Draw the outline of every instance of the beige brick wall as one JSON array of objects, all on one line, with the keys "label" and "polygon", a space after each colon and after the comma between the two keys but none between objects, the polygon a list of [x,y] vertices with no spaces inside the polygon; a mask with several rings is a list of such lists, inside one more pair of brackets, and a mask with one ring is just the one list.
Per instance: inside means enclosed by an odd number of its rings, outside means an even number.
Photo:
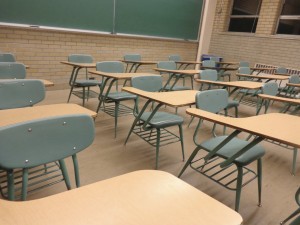
[{"label": "beige brick wall", "polygon": [[[17,61],[22,62],[29,66],[27,77],[45,79],[53,81],[55,85],[52,89],[61,89],[68,88],[68,82],[71,71],[71,67],[60,64],[60,61],[66,61],[68,55],[78,53],[89,54],[93,56],[95,62],[109,60],[118,60],[122,59],[123,55],[127,53],[141,53],[143,60],[159,61],[168,60],[169,54],[180,54],[184,60],[195,60],[197,53],[198,43],[194,42],[175,41],[171,40],[153,39],[126,37],[107,35],[80,33],[76,33],[57,31],[38,30],[33,28],[17,28],[0,26],[0,51],[5,52],[11,52],[15,54]],[[139,71],[146,72],[153,72],[152,66],[141,67]]]},{"label": "beige brick wall", "polygon": [[[209,53],[223,56],[224,60],[232,61],[237,61],[244,60],[248,61],[253,65],[257,62],[300,69],[299,57],[300,45],[300,36],[284,35],[274,35],[277,23],[278,15],[280,14],[281,6],[281,0],[262,0],[262,4],[256,34],[245,33],[227,32],[231,7],[233,0],[218,0],[211,43],[210,44]],[[218,13],[221,7],[222,5],[222,12]]]}]

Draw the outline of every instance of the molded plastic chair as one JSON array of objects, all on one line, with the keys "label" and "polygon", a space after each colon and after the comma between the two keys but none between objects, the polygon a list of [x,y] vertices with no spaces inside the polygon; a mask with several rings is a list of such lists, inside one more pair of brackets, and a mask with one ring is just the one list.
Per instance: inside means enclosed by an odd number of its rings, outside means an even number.
[{"label": "molded plastic chair", "polygon": [[[223,81],[225,77],[228,77],[229,82],[231,79],[231,74],[230,72],[226,72],[224,69],[223,71],[221,66],[219,70],[218,69],[218,74],[219,78],[223,78]],[[220,62],[220,58],[218,57],[210,57],[210,60],[217,62]]]},{"label": "molded plastic chair", "polygon": [[245,61],[240,61],[239,63],[239,67],[250,67],[250,66],[249,62]]},{"label": "molded plastic chair", "polygon": [[[216,70],[206,69],[207,70],[203,70],[200,74],[200,79],[202,80],[217,81],[218,77],[217,72]],[[228,103],[226,107],[224,109],[226,114],[227,114],[227,110],[231,108],[235,108],[235,117],[238,117],[238,110],[239,102],[237,101],[228,99]],[[189,121],[188,128],[192,122],[194,118],[193,116],[190,122]],[[200,90],[201,92],[203,88],[203,84],[201,84]],[[211,89],[211,85],[209,83],[208,89]]]},{"label": "molded plastic chair", "polygon": [[[177,70],[177,67],[175,62],[173,61],[162,61],[157,63],[157,68],[165,69],[170,70]],[[174,85],[174,86],[168,84],[164,89],[168,91],[175,91],[184,90],[188,90],[192,89],[190,87],[182,86],[178,86]],[[181,78],[185,79],[184,78],[184,76],[179,74],[176,74],[172,77],[176,79],[174,82],[178,83],[176,82]],[[193,90],[193,78],[194,77],[190,76],[191,80],[191,86]],[[170,82],[171,76],[171,74],[169,74],[169,78],[167,82]],[[163,74],[162,72],[161,74]]]},{"label": "molded plastic chair", "polygon": [[11,53],[0,53],[0,62],[16,62],[15,56]]},{"label": "molded plastic chair", "polygon": [[[238,95],[241,94],[242,94],[241,99],[240,97],[239,102],[241,102],[243,98],[247,95],[251,95],[253,97],[257,97],[258,94],[261,93],[261,90],[253,90],[245,89],[241,89],[241,91],[240,89],[236,95],[235,94],[234,100],[237,99]],[[239,67],[238,72],[238,73],[243,74],[251,74],[251,69],[248,67]],[[249,78],[240,77],[239,80],[246,81],[253,81],[253,79]]]},{"label": "molded plastic chair", "polygon": [[[264,83],[262,87],[262,94],[270,95],[272,96],[276,96],[278,93],[278,84],[275,82],[267,82],[269,83]],[[268,107],[269,109],[270,101],[269,99],[264,99],[260,102],[258,102],[257,115],[258,115],[263,105],[264,107],[265,105],[265,109],[264,113],[267,113]]]},{"label": "molded plastic chair", "polygon": [[177,54],[173,54],[175,55],[170,55],[169,57],[169,61],[175,61],[173,62],[181,61],[181,56]]},{"label": "molded plastic chair", "polygon": [[[92,80],[88,78],[87,69],[86,71],[86,79],[77,79],[77,75],[79,74],[73,72],[71,78],[70,76],[69,84],[71,88],[70,91],[68,99],[68,103],[69,101],[74,88],[82,88],[82,93],[83,107],[85,103],[85,99],[89,100],[90,88],[91,87],[100,86],[102,82],[101,82],[97,80]],[[72,54],[68,56],[68,60],[69,62],[80,63],[91,63],[94,61],[93,60],[92,56],[88,55],[78,54]],[[87,87],[87,91],[86,89]]]},{"label": "molded plastic chair", "polygon": [[[298,214],[300,214],[300,189],[299,187],[295,195],[295,199],[297,204],[298,204],[299,208],[295,211],[293,213],[280,223],[280,224],[284,224],[289,220],[296,216]],[[300,223],[300,216],[299,216],[291,223],[289,224],[291,225],[299,225]]]},{"label": "molded plastic chair", "polygon": [[[287,86],[283,87],[280,87],[279,90],[280,94],[284,94],[285,96],[289,96],[295,98],[299,91],[299,88],[298,88],[291,86]],[[293,75],[291,75],[288,80],[288,83],[297,84],[299,84],[300,83],[300,79],[299,75],[295,74]]]},{"label": "molded plastic chair", "polygon": [[[94,125],[93,120],[90,116],[84,115],[69,115],[67,116],[53,117],[21,123],[3,127],[0,127],[0,167],[7,171],[8,187],[8,197],[10,200],[14,200],[14,169],[19,169],[20,167],[23,171],[22,180],[22,200],[26,200],[27,193],[28,173],[28,169],[52,162],[59,161],[60,166],[67,188],[71,190],[70,182],[64,160],[64,158],[71,156],[76,160],[76,153],[77,153],[86,148],[93,142],[94,136]],[[74,165],[75,173],[79,180],[78,166],[76,162]]]},{"label": "molded plastic chair", "polygon": [[[123,60],[132,61],[141,61],[141,55],[139,54],[125,54],[123,58],[125,59]],[[136,71],[137,68],[132,65],[130,69],[128,71],[128,66],[132,63],[127,63],[126,66],[125,72],[131,71],[130,72],[133,70]]]},{"label": "molded plastic chair", "polygon": [[[122,111],[120,107],[120,103],[121,101],[130,100],[134,100],[136,99],[136,95],[131,94],[127,92],[121,92],[117,91],[113,92],[111,90],[113,83],[117,81],[116,80],[112,80],[106,92],[104,91],[106,83],[110,80],[108,78],[104,78],[103,84],[102,84],[101,88],[101,92],[99,96],[99,103],[97,109],[97,114],[100,109],[102,104],[103,103],[108,102],[113,102],[114,104],[114,109],[112,110],[106,110],[106,106],[102,106],[104,107],[104,112],[107,112],[109,115],[114,116],[115,120],[115,138],[117,133],[117,128],[118,116],[127,114],[132,113],[132,109],[128,107],[123,106]],[[99,71],[111,73],[123,73],[124,71],[124,65],[122,62],[116,61],[106,61],[104,62],[98,62],[96,65],[96,70]]]},{"label": "molded plastic chair", "polygon": [[[149,100],[145,105],[139,114],[135,113],[136,118],[130,130],[125,143],[126,144],[132,132],[136,133],[138,135],[150,144],[156,147],[156,165],[155,167],[157,170],[158,166],[159,152],[160,146],[162,146],[173,143],[179,141],[181,142],[182,154],[184,161],[184,154],[183,133],[182,128],[183,118],[177,115],[172,114],[164,112],[159,112],[158,109],[162,106],[159,104],[155,107],[153,111],[149,112],[144,112],[151,101]],[[146,91],[151,92],[157,92],[161,90],[162,86],[162,76],[142,76],[140,77],[133,77],[131,81],[133,87]],[[172,126],[178,126],[180,135],[179,137],[169,132],[164,129]],[[138,100],[135,106],[135,112],[138,112]],[[148,135],[145,135],[146,131],[148,131]],[[156,138],[156,141],[152,141]],[[156,130],[156,132],[152,130]]]},{"label": "molded plastic chair", "polygon": [[[258,180],[259,205],[261,202],[261,187],[262,163],[261,158],[265,153],[264,149],[256,144],[264,139],[259,139],[255,144],[236,138],[240,131],[235,131],[228,136],[222,136],[214,137],[201,143],[199,143],[197,139],[199,130],[203,120],[200,118],[194,134],[194,141],[197,147],[193,152],[178,176],[179,178],[183,173],[189,164],[194,170],[195,170],[230,190],[236,190],[235,210],[238,211],[239,207],[241,191],[241,188],[257,177]],[[223,89],[218,89],[214,90],[209,90],[197,93],[196,96],[196,107],[203,110],[213,113],[217,113],[225,108],[228,103],[228,92]],[[257,174],[246,166],[255,161],[257,161]],[[202,149],[208,153],[206,156],[200,159],[195,155]],[[233,161],[228,165],[222,163],[232,157],[233,157]],[[247,172],[252,175],[249,177],[246,176]],[[243,182],[244,175],[247,179],[247,180]],[[233,184],[236,182],[235,187]],[[239,155],[235,155],[239,152]]]},{"label": "molded plastic chair", "polygon": [[24,65],[25,64],[20,63],[10,62],[0,62],[0,79],[25,79],[26,77],[26,69]]},{"label": "molded plastic chair", "polygon": [[27,80],[23,79],[25,80],[9,80],[1,81],[0,79],[0,110],[6,109],[26,107],[28,106],[32,106],[43,100],[45,97],[45,88],[43,83],[39,80]]}]

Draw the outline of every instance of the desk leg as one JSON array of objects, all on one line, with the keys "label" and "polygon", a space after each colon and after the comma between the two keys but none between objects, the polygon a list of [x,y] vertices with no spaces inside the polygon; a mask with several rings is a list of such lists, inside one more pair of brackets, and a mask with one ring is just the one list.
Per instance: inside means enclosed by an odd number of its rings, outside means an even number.
[{"label": "desk leg", "polygon": [[69,81],[70,89],[71,87],[70,92],[68,97],[68,101],[66,102],[69,102],[71,95],[72,94],[75,83],[77,76],[78,73],[80,69],[79,67],[73,67],[71,75]]},{"label": "desk leg", "polygon": [[106,92],[105,96],[103,96],[104,90],[107,83],[110,79],[111,78],[105,78],[103,82],[102,83],[100,90],[99,97],[98,96],[99,102],[96,112],[98,113],[101,107],[103,101],[103,103],[104,103],[109,92]]}]

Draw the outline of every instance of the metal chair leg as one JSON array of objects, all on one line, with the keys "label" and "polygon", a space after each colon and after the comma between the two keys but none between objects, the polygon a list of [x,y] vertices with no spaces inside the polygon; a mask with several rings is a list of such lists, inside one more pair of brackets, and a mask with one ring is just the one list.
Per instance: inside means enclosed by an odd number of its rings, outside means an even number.
[{"label": "metal chair leg", "polygon": [[62,159],[63,160],[59,160],[60,168],[62,172],[63,178],[64,178],[67,189],[70,190],[71,188],[69,177],[68,175],[66,166],[64,160]]},{"label": "metal chair leg", "polygon": [[14,174],[13,170],[9,170],[8,172],[7,170],[7,181],[8,185],[7,183],[8,187],[8,199],[11,200],[15,200],[14,187]]},{"label": "metal chair leg", "polygon": [[184,148],[183,136],[182,125],[179,125],[180,140],[181,144],[182,152],[183,161],[185,161],[185,157]]},{"label": "metal chair leg", "polygon": [[258,188],[258,206],[261,207],[261,201],[262,185],[262,160],[260,157],[257,161],[257,172]]},{"label": "metal chair leg", "polygon": [[80,187],[80,178],[79,171],[78,167],[79,169],[77,155],[75,154],[73,155],[72,156],[73,163],[75,178],[76,186],[77,188]]},{"label": "metal chair leg", "polygon": [[115,102],[115,109],[114,113],[115,121],[115,129],[114,134],[115,132],[115,139],[117,135],[117,129],[118,115],[119,108],[120,102]]},{"label": "metal chair leg", "polygon": [[292,175],[295,176],[296,165],[297,157],[297,150],[299,149],[295,148],[293,150],[293,158],[292,171]]},{"label": "metal chair leg", "polygon": [[236,194],[235,207],[235,211],[237,211],[238,213],[239,208],[241,193],[242,186],[243,174],[243,168],[241,167],[237,167],[238,171],[237,181],[236,188]]},{"label": "metal chair leg", "polygon": [[158,169],[158,164],[159,154],[160,140],[160,129],[156,129],[157,133],[156,149],[156,164],[155,169]]}]

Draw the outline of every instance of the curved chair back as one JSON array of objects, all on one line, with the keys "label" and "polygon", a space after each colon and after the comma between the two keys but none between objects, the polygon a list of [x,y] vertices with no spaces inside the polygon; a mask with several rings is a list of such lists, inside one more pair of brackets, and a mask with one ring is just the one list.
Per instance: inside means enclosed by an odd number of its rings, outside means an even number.
[{"label": "curved chair back", "polygon": [[214,56],[210,57],[210,60],[217,62],[220,62],[220,57],[219,57]]},{"label": "curved chair back", "polygon": [[16,62],[15,56],[11,53],[0,53],[0,62]]},{"label": "curved chair back", "polygon": [[143,76],[133,77],[131,80],[132,87],[134,87],[145,91],[152,92],[157,92],[161,90],[162,88],[162,78],[161,76],[153,75],[151,76]]},{"label": "curved chair back", "polygon": [[299,75],[295,74],[293,76],[292,74],[289,78],[289,83],[294,83],[295,84],[300,83],[300,80]]},{"label": "curved chair back", "polygon": [[172,55],[169,56],[169,61],[173,61],[178,62],[176,61],[181,61],[181,56],[176,54]]},{"label": "curved chair back", "polygon": [[157,68],[166,69],[172,70],[176,70],[177,68],[176,63],[173,61],[161,61],[157,63]]},{"label": "curved chair back", "polygon": [[39,80],[9,80],[1,81],[0,79],[0,110],[14,108],[19,108],[24,107],[31,106],[41,101],[45,98],[45,88],[43,83]]},{"label": "curved chair back", "polygon": [[240,61],[239,63],[239,67],[250,67],[250,66],[249,62],[245,61]]},{"label": "curved chair back", "polygon": [[287,68],[283,67],[278,67],[275,71],[276,74],[287,74],[288,72]]},{"label": "curved chair back", "polygon": [[29,121],[0,128],[0,166],[5,169],[24,168],[28,168],[59,160],[75,154],[89,146],[93,142],[94,136],[94,123],[91,117],[87,115],[66,115],[68,116],[51,117],[38,120]]},{"label": "curved chair back", "polygon": [[202,66],[205,67],[216,67],[216,61],[212,60],[205,60],[203,61],[202,62]]},{"label": "curved chair back", "polygon": [[228,105],[228,93],[226,90],[222,89],[216,89],[212,90],[208,90],[196,93],[196,107],[203,110],[214,113],[217,113],[225,109]]},{"label": "curved chair back", "polygon": [[238,72],[238,73],[243,74],[251,74],[251,71],[249,67],[239,67]]},{"label": "curved chair back", "polygon": [[91,55],[79,54],[72,54],[68,56],[68,60],[69,62],[80,63],[93,63],[93,59]]},{"label": "curved chair back", "polygon": [[0,79],[22,79],[26,78],[26,69],[24,65],[25,64],[20,63],[0,62]]},{"label": "curved chair back", "polygon": [[141,55],[139,54],[125,54],[124,56],[124,60],[133,61],[141,61]]},{"label": "curved chair back", "polygon": [[208,69],[204,70],[200,73],[200,79],[205,80],[213,81],[217,81],[218,79],[218,74],[216,70]]},{"label": "curved chair back", "polygon": [[269,95],[276,96],[278,92],[278,88],[279,88],[277,83],[275,82],[267,82],[269,83],[264,83],[262,87],[262,93],[265,94]]},{"label": "curved chair back", "polygon": [[96,69],[97,71],[117,73],[123,73],[124,71],[124,64],[122,62],[118,61],[105,61],[103,62],[97,62],[96,65]]}]

